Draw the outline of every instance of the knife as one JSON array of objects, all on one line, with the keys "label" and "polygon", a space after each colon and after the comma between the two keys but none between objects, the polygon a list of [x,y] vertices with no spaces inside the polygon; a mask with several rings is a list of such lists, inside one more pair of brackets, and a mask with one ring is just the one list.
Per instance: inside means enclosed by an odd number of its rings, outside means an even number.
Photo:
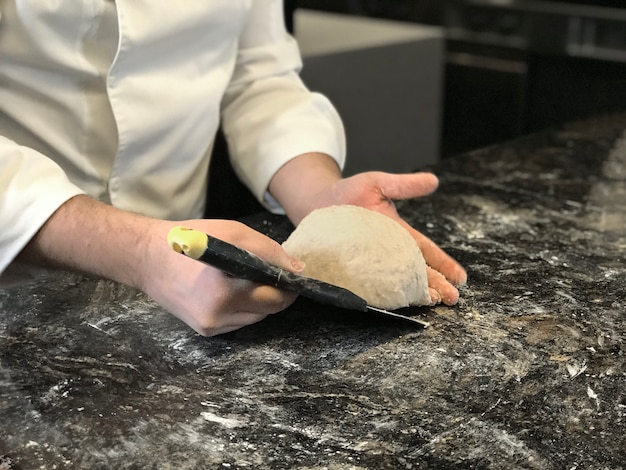
[{"label": "knife", "polygon": [[167,239],[170,248],[176,252],[214,267],[232,276],[294,292],[320,303],[345,309],[366,312],[370,311],[387,316],[419,324],[423,327],[428,327],[429,323],[407,316],[368,305],[366,300],[349,290],[335,285],[290,272],[267,262],[253,253],[200,231],[180,226],[171,229],[168,234]]}]

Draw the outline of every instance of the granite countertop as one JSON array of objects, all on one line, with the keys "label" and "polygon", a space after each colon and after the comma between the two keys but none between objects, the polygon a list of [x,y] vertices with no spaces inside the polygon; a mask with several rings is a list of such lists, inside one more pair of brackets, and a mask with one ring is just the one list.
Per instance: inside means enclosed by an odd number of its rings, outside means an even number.
[{"label": "granite countertop", "polygon": [[[402,215],[433,238],[468,268],[469,280],[456,307],[417,308],[409,312],[432,324],[426,329],[404,322],[320,306],[304,300],[260,323],[217,338],[202,338],[139,292],[114,283],[66,273],[52,273],[23,286],[0,292],[0,469],[109,468],[195,469],[199,468],[400,469],[550,469],[625,468],[626,449],[626,116],[613,116],[575,124],[444,161],[434,169],[441,178],[440,190],[429,198],[399,203]],[[288,235],[291,226],[281,217],[260,214],[247,222],[280,240]]]}]

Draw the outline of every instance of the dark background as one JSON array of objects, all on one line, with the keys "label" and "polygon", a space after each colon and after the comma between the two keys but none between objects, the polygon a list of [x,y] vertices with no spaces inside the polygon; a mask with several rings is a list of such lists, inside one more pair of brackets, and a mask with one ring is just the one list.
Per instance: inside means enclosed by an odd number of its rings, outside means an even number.
[{"label": "dark background", "polygon": [[[293,32],[293,13],[299,7],[346,14],[381,18],[439,26],[445,30],[446,51],[441,115],[443,119],[440,140],[441,157],[445,158],[506,141],[522,135],[554,127],[567,122],[626,110],[626,3],[622,0],[513,0],[505,5],[487,0],[285,0],[285,16],[288,29]],[[238,181],[228,161],[226,145],[220,134],[212,161],[207,215],[217,217],[238,217],[263,209]]]},{"label": "dark background", "polygon": [[[442,157],[454,155],[574,120],[626,110],[626,3],[622,0],[520,0],[508,2],[495,2],[487,0],[293,0],[288,3],[289,12],[298,7],[441,26],[446,32],[446,52],[443,121],[441,141]],[[570,51],[572,43],[590,45],[582,53]]]}]

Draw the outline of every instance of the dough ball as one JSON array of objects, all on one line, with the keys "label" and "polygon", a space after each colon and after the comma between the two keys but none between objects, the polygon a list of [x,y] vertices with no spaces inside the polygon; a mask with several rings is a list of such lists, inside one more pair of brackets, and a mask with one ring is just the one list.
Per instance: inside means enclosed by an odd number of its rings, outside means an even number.
[{"label": "dough ball", "polygon": [[283,246],[287,253],[307,263],[304,275],[346,288],[363,298],[372,306],[387,309],[395,309],[412,305],[426,305],[430,303],[425,260],[416,242],[400,224],[385,215],[361,207],[348,205],[337,205],[313,211],[303,220],[285,242]]}]

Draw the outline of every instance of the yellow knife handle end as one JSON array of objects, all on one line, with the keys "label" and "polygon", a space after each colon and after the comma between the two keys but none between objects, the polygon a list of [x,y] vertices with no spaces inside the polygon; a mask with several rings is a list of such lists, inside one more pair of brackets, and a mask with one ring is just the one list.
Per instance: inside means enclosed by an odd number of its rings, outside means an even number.
[{"label": "yellow knife handle end", "polygon": [[169,247],[178,253],[181,253],[198,260],[206,250],[208,242],[208,235],[200,231],[181,226],[175,226],[169,232],[167,238]]}]

